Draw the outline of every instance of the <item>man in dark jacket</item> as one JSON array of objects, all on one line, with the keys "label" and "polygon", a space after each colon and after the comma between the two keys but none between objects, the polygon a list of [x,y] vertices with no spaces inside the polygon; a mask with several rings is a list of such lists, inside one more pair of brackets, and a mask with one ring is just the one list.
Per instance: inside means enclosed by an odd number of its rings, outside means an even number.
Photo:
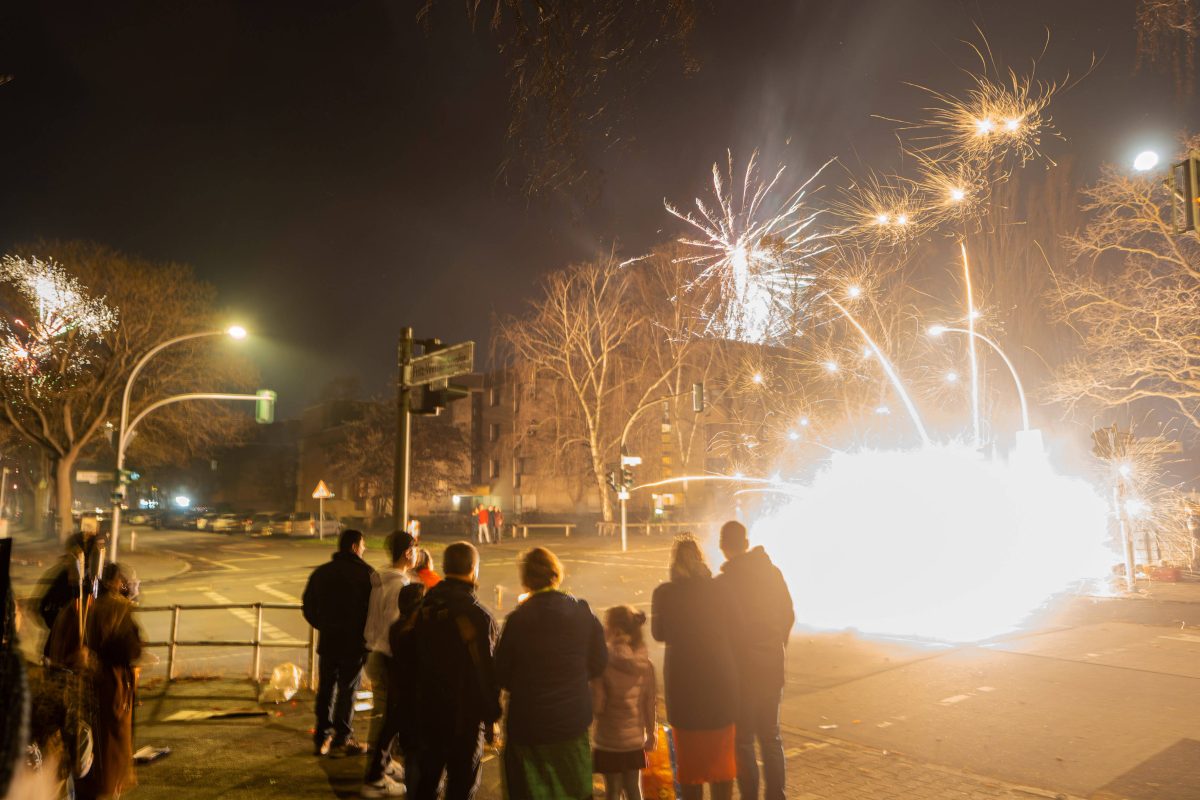
[{"label": "man in dark jacket", "polygon": [[419,611],[413,635],[418,659],[421,751],[416,800],[435,800],[443,773],[446,778],[444,800],[471,800],[478,788],[484,741],[491,741],[501,712],[493,667],[493,654],[499,630],[493,617],[476,599],[479,559],[478,550],[468,542],[458,542],[446,547],[443,558],[444,580],[428,591]]},{"label": "man in dark jacket", "polygon": [[739,522],[730,520],[720,529],[719,546],[726,559],[718,580],[723,583],[733,604],[733,641],[741,688],[736,737],[739,795],[748,800],[759,798],[759,773],[755,751],[755,739],[761,747],[766,800],[783,800],[785,779],[784,755],[779,728],[779,711],[784,683],[786,646],[795,618],[791,596],[781,572],[769,559],[762,547],[749,548],[746,527]]},{"label": "man in dark jacket", "polygon": [[329,561],[316,568],[310,577],[303,595],[303,616],[319,633],[318,647],[319,661],[314,738],[314,755],[358,755],[366,752],[367,746],[354,739],[352,727],[354,703],[367,653],[365,631],[374,570],[361,558],[366,549],[365,538],[359,530],[346,529],[340,535],[338,550]]}]

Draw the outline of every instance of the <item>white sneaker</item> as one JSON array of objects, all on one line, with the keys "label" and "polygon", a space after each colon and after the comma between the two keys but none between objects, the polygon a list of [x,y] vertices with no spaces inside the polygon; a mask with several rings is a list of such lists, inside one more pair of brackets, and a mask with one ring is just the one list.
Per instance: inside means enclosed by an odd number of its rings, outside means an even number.
[{"label": "white sneaker", "polygon": [[369,798],[400,797],[405,796],[406,791],[403,785],[385,776],[381,779],[373,783],[364,784],[360,792],[360,797]]},{"label": "white sneaker", "polygon": [[385,770],[385,777],[397,782],[403,782],[405,774],[405,768],[403,762],[393,759],[388,764]]}]

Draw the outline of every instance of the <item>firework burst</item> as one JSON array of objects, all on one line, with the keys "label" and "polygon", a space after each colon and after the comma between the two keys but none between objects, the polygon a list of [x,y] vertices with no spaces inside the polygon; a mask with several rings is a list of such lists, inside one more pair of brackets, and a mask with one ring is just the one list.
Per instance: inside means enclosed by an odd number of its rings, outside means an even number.
[{"label": "firework burst", "polygon": [[921,189],[918,184],[897,176],[883,176],[872,173],[842,190],[840,199],[832,203],[831,210],[845,225],[844,233],[857,241],[875,246],[889,247],[911,242],[928,232],[936,221],[936,215],[927,213]]},{"label": "firework burst", "polygon": [[726,168],[713,164],[713,199],[695,199],[696,211],[682,211],[667,202],[666,211],[692,226],[702,236],[680,238],[682,243],[693,249],[694,254],[680,260],[698,266],[699,274],[685,287],[685,291],[701,294],[708,332],[721,337],[756,343],[782,339],[795,331],[797,316],[815,276],[808,262],[828,248],[823,241],[826,235],[815,228],[820,212],[806,208],[804,200],[811,185],[827,163],[778,204],[773,201],[785,169],[781,167],[768,181],[759,176],[757,151],[750,156],[741,181],[736,180],[732,154],[728,153]]},{"label": "firework burst", "polygon": [[[15,318],[0,320],[0,369],[9,374],[30,376],[39,374],[46,363],[54,356],[57,344],[72,335],[88,338],[100,336],[116,324],[116,313],[100,298],[89,297],[86,289],[55,262],[7,255],[0,261],[0,282],[10,284],[28,304],[33,313],[31,321]],[[78,370],[87,362],[77,356],[64,366],[69,370]]]}]

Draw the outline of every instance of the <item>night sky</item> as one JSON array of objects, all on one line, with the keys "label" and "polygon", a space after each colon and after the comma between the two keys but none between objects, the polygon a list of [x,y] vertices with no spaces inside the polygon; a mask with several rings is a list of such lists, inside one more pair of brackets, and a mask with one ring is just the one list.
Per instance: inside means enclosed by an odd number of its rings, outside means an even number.
[{"label": "night sky", "polygon": [[252,351],[287,415],[312,402],[328,379],[357,374],[369,392],[382,390],[392,369],[397,332],[407,323],[421,336],[480,340],[483,360],[493,316],[519,310],[544,272],[612,247],[631,255],[682,232],[661,207],[664,196],[682,202],[702,191],[709,166],[730,147],[741,157],[759,147],[765,166],[786,162],[798,177],[835,155],[850,169],[896,167],[892,126],[871,116],[915,117],[924,98],[904,80],[956,93],[966,86],[958,67],[973,64],[962,39],[978,40],[977,22],[999,60],[1023,71],[1052,35],[1038,74],[1048,79],[1082,75],[1098,56],[1094,72],[1055,101],[1050,110],[1066,141],[1047,143],[1051,156],[1071,153],[1085,178],[1103,161],[1126,161],[1147,145],[1168,148],[1176,132],[1196,122],[1196,103],[1179,103],[1169,78],[1149,70],[1134,75],[1134,0],[944,1],[702,2],[693,48],[700,70],[662,69],[636,91],[622,133],[631,144],[598,155],[605,188],[594,204],[563,193],[530,199],[496,177],[505,152],[507,84],[493,34],[468,27],[461,0],[442,0],[428,35],[417,25],[414,2],[205,1],[189,3],[6,3],[0,11],[0,72],[15,76],[0,92],[0,247],[41,237],[93,239],[150,258],[186,262],[219,287],[224,304],[257,335]]}]

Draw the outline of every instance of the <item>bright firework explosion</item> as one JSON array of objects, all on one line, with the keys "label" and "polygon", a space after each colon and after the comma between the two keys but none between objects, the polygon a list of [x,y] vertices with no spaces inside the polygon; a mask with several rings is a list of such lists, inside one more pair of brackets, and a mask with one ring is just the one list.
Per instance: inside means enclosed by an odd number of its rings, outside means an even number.
[{"label": "bright firework explosion", "polygon": [[699,274],[684,291],[704,293],[702,305],[708,320],[708,332],[718,337],[758,343],[776,340],[792,334],[808,289],[815,276],[806,270],[806,262],[827,249],[821,241],[825,236],[813,227],[819,213],[804,206],[805,194],[824,166],[778,204],[770,203],[785,169],[781,167],[769,181],[761,180],[757,166],[757,151],[751,155],[738,189],[731,151],[723,173],[718,163],[712,167],[714,203],[698,198],[694,201],[698,213],[683,212],[666,202],[668,212],[695,227],[704,237],[680,239],[684,243],[697,249],[698,253],[683,260],[701,267]]},{"label": "bright firework explosion", "polygon": [[[55,354],[56,344],[71,336],[98,337],[116,324],[116,313],[100,298],[88,297],[84,287],[55,262],[7,255],[0,261],[0,281],[12,285],[29,305],[34,317],[28,322],[20,318],[0,319],[0,363],[4,372],[11,375],[36,376]],[[79,370],[85,363],[77,358],[63,365],[66,371]]]}]

